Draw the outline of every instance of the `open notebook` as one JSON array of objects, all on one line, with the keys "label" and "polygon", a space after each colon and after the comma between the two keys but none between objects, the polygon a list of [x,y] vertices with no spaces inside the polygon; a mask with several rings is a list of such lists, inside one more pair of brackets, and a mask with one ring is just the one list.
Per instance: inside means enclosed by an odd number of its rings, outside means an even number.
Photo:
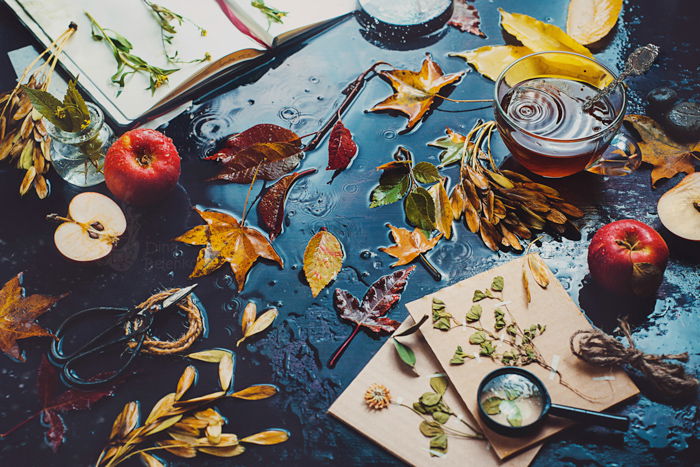
[{"label": "open notebook", "polygon": [[102,27],[114,30],[127,38],[134,46],[132,52],[154,66],[172,68],[167,62],[162,47],[160,29],[150,10],[142,0],[4,0],[45,47],[66,29],[71,21],[78,23],[78,30],[66,46],[61,63],[68,73],[79,80],[80,85],[99,106],[119,125],[127,125],[145,114],[152,114],[166,107],[176,96],[191,95],[208,79],[239,69],[243,63],[263,55],[266,48],[276,47],[325,25],[354,10],[355,0],[266,0],[266,5],[287,12],[282,24],[275,23],[269,24],[265,15],[251,4],[251,0],[156,0],[152,2],[163,6],[185,17],[207,30],[206,36],[202,36],[199,30],[190,24],[176,25],[177,32],[169,50],[178,52],[179,58],[186,60],[200,58],[207,52],[211,55],[211,61],[175,65],[182,68],[169,76],[169,83],[151,94],[147,74],[137,73],[128,78],[123,92],[117,97],[118,87],[109,81],[117,66],[110,49],[103,42],[92,40],[90,22],[83,12],[88,11]]}]

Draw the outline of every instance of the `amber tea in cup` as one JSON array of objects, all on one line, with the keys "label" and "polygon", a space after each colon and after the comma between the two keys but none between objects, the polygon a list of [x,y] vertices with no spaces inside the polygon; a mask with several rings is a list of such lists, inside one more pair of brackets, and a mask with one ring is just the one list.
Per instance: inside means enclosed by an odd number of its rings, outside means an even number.
[{"label": "amber tea in cup", "polygon": [[584,110],[584,104],[602,88],[614,80],[615,76],[609,69],[590,58],[570,52],[542,52],[525,56],[514,62],[504,70],[496,81],[494,106],[498,130],[505,144],[517,161],[533,173],[548,177],[564,177],[584,170],[603,153],[620,128],[625,110],[626,98],[623,86],[618,85],[608,94],[596,102],[590,110]]}]

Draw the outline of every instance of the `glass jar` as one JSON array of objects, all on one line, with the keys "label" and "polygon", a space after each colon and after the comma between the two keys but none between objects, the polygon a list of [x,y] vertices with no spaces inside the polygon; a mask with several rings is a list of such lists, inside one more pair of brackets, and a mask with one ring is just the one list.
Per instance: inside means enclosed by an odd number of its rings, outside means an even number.
[{"label": "glass jar", "polygon": [[86,103],[90,114],[90,124],[84,129],[78,132],[66,132],[47,122],[47,130],[52,139],[51,146],[51,162],[57,174],[67,182],[80,187],[88,187],[96,185],[104,181],[104,176],[102,172],[106,152],[115,139],[113,131],[104,121],[104,116],[101,110],[95,105],[91,103]]}]

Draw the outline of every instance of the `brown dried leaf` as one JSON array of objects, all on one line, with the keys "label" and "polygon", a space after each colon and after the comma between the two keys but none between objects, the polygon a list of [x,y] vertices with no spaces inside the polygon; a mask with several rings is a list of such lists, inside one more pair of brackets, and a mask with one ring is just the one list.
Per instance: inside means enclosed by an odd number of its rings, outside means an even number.
[{"label": "brown dried leaf", "polygon": [[203,453],[219,457],[232,457],[237,456],[241,454],[245,451],[245,447],[241,445],[236,445],[229,447],[198,447],[197,450]]},{"label": "brown dried leaf", "polygon": [[547,288],[550,282],[548,269],[544,261],[539,255],[533,253],[527,254],[528,265],[534,277],[536,282],[543,288]]},{"label": "brown dried leaf", "polygon": [[165,466],[159,459],[152,455],[146,452],[140,452],[139,455],[143,463],[148,467],[165,467]]},{"label": "brown dried leaf", "polygon": [[186,458],[192,458],[196,457],[197,452],[195,448],[191,446],[183,446],[183,442],[176,440],[162,440],[157,443],[158,446],[162,446],[165,450],[179,457]]},{"label": "brown dried leaf", "polygon": [[462,216],[465,208],[466,202],[466,195],[463,188],[461,184],[456,184],[453,188],[450,194],[450,203],[452,211],[453,216],[453,220],[459,220]]},{"label": "brown dried leaf", "polygon": [[428,191],[433,200],[435,208],[435,224],[438,231],[444,234],[445,238],[450,239],[452,231],[453,214],[451,204],[444,186],[443,180],[429,187]]},{"label": "brown dried leaf", "polygon": [[36,176],[36,170],[34,166],[31,166],[26,172],[22,182],[21,183],[19,190],[20,195],[24,196],[32,185]]},{"label": "brown dried leaf", "polygon": [[238,340],[236,345],[238,346],[247,338],[263,331],[269,327],[278,315],[278,310],[275,308],[270,308],[258,317],[252,325],[248,326],[242,338]]},{"label": "brown dried leaf", "polygon": [[469,202],[465,204],[464,217],[465,215],[465,223],[470,231],[474,233],[478,232],[480,227],[480,220],[479,215],[473,206]]},{"label": "brown dried leaf", "polygon": [[195,367],[190,365],[191,366],[186,367],[181,376],[177,384],[176,392],[173,400],[180,400],[187,390],[191,387],[195,380],[197,376],[197,371]]},{"label": "brown dried leaf", "polygon": [[172,408],[176,398],[179,399],[176,395],[176,393],[169,393],[164,396],[155,404],[143,425],[148,425],[152,423],[161,417],[167,415]]},{"label": "brown dried leaf", "polygon": [[523,265],[521,278],[522,276],[522,282],[524,290],[526,302],[528,305],[531,301],[531,296],[529,287],[529,283],[524,263]]},{"label": "brown dried leaf", "polygon": [[266,384],[257,384],[233,393],[228,397],[232,397],[247,400],[259,400],[268,398],[273,396],[279,391],[277,386]]},{"label": "brown dried leaf", "polygon": [[205,432],[207,440],[212,444],[220,444],[222,440],[222,425],[220,424],[207,425]]},{"label": "brown dried leaf", "polygon": [[230,351],[226,350],[218,349],[211,349],[205,351],[197,352],[186,355],[189,358],[206,362],[213,363],[219,363],[220,361],[225,355],[230,354]]},{"label": "brown dried leaf", "polygon": [[206,410],[199,411],[194,414],[194,417],[198,420],[206,422],[206,424],[210,425],[215,424],[223,424],[224,419],[219,412],[211,408],[204,409]]},{"label": "brown dried leaf", "polygon": [[289,438],[289,433],[285,430],[269,430],[261,432],[251,435],[240,440],[242,442],[263,445],[269,445],[278,444],[287,441]]},{"label": "brown dried leaf", "polygon": [[407,264],[411,262],[421,254],[431,250],[438,242],[442,236],[442,233],[430,239],[426,238],[422,230],[416,227],[412,232],[406,229],[398,228],[388,224],[390,230],[395,243],[396,244],[389,247],[382,247],[378,249],[398,259],[399,260],[390,266],[394,267]]},{"label": "brown dried leaf", "polygon": [[145,426],[143,430],[143,436],[150,436],[165,430],[176,424],[177,422],[181,420],[182,416],[181,414],[174,416],[157,421],[154,422],[150,425]]},{"label": "brown dried leaf", "polygon": [[496,230],[494,226],[485,218],[481,216],[480,221],[480,227],[479,231],[483,241],[491,250],[495,251],[499,251],[499,246],[501,242],[501,236]]},{"label": "brown dried leaf", "polygon": [[247,329],[254,323],[257,313],[257,308],[255,303],[251,301],[246,306],[242,315],[241,319],[241,323],[242,333],[245,335]]},{"label": "brown dried leaf", "polygon": [[227,391],[229,390],[231,385],[233,374],[234,365],[233,356],[231,353],[229,353],[223,357],[219,363],[218,372],[219,379],[220,385],[222,390]]},{"label": "brown dried leaf", "polygon": [[119,440],[123,439],[138,426],[139,416],[139,407],[137,403],[132,401],[127,403],[117,417],[114,422],[109,439],[111,441]]}]

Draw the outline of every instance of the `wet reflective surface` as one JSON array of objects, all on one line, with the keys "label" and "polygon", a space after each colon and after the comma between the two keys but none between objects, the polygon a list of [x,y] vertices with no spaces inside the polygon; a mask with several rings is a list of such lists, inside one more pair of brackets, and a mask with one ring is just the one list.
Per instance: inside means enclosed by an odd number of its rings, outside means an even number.
[{"label": "wet reflective surface", "polygon": [[[232,275],[224,269],[199,280],[198,295],[206,309],[210,326],[208,337],[198,342],[194,350],[232,346],[240,336],[240,315],[247,301],[255,300],[259,309],[276,305],[281,315],[270,329],[238,349],[235,388],[268,381],[281,386],[282,394],[260,402],[227,401],[217,406],[230,421],[224,431],[245,435],[270,427],[285,427],[293,433],[290,442],[272,447],[252,447],[233,461],[202,456],[194,461],[175,460],[172,465],[250,465],[257,464],[319,465],[400,464],[392,456],[324,412],[384,341],[361,332],[333,371],[324,363],[353,328],[340,320],[332,306],[332,290],[339,286],[361,296],[369,283],[389,272],[392,259],[377,249],[391,244],[385,224],[405,225],[400,204],[369,210],[368,195],[379,179],[374,167],[389,160],[398,143],[412,150],[416,159],[437,162],[438,150],[424,146],[450,128],[467,131],[477,118],[492,119],[491,107],[444,102],[411,134],[401,134],[405,118],[363,112],[392,92],[384,81],[372,79],[343,119],[361,147],[352,167],[330,182],[326,143],[305,157],[300,169],[318,168],[319,172],[299,180],[289,194],[284,231],[273,244],[286,263],[284,270],[265,262],[252,267],[244,292],[238,293]],[[150,209],[124,208],[129,222],[128,234],[114,253],[94,265],[81,265],[63,260],[52,244],[53,225],[43,219],[48,212],[63,213],[76,190],[52,175],[52,195],[45,201],[17,196],[21,173],[0,165],[0,193],[4,208],[0,222],[0,283],[23,270],[29,293],[72,293],[39,321],[51,330],[73,312],[93,306],[132,306],[159,289],[185,286],[199,249],[169,240],[201,222],[191,206],[221,209],[240,216],[247,186],[203,183],[217,169],[203,159],[221,138],[259,123],[275,123],[305,135],[318,129],[341,99],[338,91],[376,60],[385,60],[400,68],[418,69],[427,50],[447,73],[465,69],[464,60],[446,57],[447,52],[503,43],[496,7],[529,14],[558,25],[565,24],[567,1],[477,1],[486,40],[450,28],[431,38],[431,44],[405,44],[397,50],[384,50],[366,41],[352,18],[322,35],[292,54],[282,52],[272,63],[241,82],[224,87],[161,129],[174,140],[183,158],[183,174],[177,191],[163,204]],[[690,353],[689,372],[700,373],[699,247],[675,238],[661,226],[656,215],[656,200],[680,178],[651,191],[648,167],[619,179],[586,173],[550,183],[587,213],[580,223],[582,239],[546,239],[540,252],[566,289],[595,324],[610,332],[618,314],[631,314],[637,346],[649,353]],[[691,465],[698,456],[697,402],[665,404],[638,380],[646,395],[618,408],[617,413],[631,416],[631,429],[619,435],[594,427],[573,428],[548,442],[533,465]],[[651,41],[662,47],[662,57],[647,75],[630,80],[630,113],[644,112],[643,96],[656,86],[671,85],[686,99],[698,93],[698,45],[693,1],[658,2],[642,0],[625,4],[621,21],[595,57],[618,71],[630,50]],[[66,413],[67,440],[55,456],[42,438],[45,430],[36,419],[0,443],[2,465],[87,465],[95,460],[109,434],[112,421],[125,402],[138,398],[147,409],[166,392],[172,391],[187,362],[178,357],[142,357],[135,365],[138,374],[123,384],[115,397],[100,402],[93,410]],[[586,264],[586,247],[595,230],[605,223],[631,217],[656,227],[668,242],[672,257],[656,299],[637,301],[612,297],[591,283]],[[402,304],[514,258],[512,253],[493,254],[461,224],[454,240],[441,242],[429,256],[445,277],[437,283],[420,265],[409,281]],[[47,339],[27,339],[19,345],[26,351],[27,363],[16,363],[0,355],[0,432],[40,409],[34,390],[40,355],[50,347]],[[347,257],[337,280],[313,300],[302,274],[303,245],[323,226],[343,242]],[[449,96],[456,99],[491,97],[493,83],[472,70]],[[215,370],[201,363],[198,392],[214,390]],[[493,151],[502,162],[508,154],[499,140]],[[401,304],[390,315],[402,320],[407,313]],[[164,336],[178,331],[165,323]],[[255,210],[250,210],[249,223],[257,224]],[[445,171],[454,180],[457,168]]]}]

